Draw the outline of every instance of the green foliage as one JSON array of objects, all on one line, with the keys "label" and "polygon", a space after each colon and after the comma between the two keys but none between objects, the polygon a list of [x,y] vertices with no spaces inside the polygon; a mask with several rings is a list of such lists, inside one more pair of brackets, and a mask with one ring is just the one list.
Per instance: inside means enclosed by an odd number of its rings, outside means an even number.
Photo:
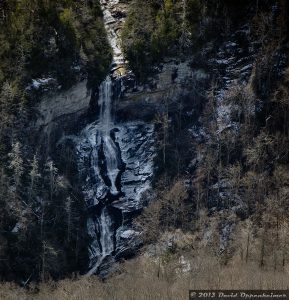
[{"label": "green foliage", "polygon": [[168,0],[162,1],[151,1],[145,6],[142,5],[140,0],[134,0],[131,5],[122,35],[122,39],[124,51],[132,69],[136,75],[140,80],[144,80],[151,71],[154,64],[159,62],[166,56],[186,53],[191,50],[191,44],[196,36],[196,30],[200,15],[201,6],[199,0],[177,1]]},{"label": "green foliage", "polygon": [[137,76],[141,78],[147,74],[149,67],[153,62],[154,56],[153,58],[150,40],[154,27],[155,12],[149,4],[145,9],[136,1],[132,7],[127,18],[125,25],[123,29],[122,38],[124,50],[127,57],[129,61],[131,67]]},{"label": "green foliage", "polygon": [[35,136],[28,125],[29,119],[35,113],[31,107],[35,104],[27,94],[26,87],[31,84],[32,79],[53,77],[63,89],[69,88],[76,81],[86,77],[90,86],[97,86],[105,77],[111,62],[111,52],[102,20],[102,15],[98,1],[79,0],[2,0],[0,4],[0,165],[0,244],[0,278],[29,278],[37,279],[49,276],[56,278],[81,269],[79,258],[79,252],[85,243],[81,241],[81,235],[83,223],[79,213],[83,210],[81,197],[76,187],[73,192],[69,182],[50,160],[45,163],[46,158],[44,153],[40,158],[35,155],[37,145],[33,140]]},{"label": "green foliage", "polygon": [[71,8],[65,8],[59,15],[59,20],[62,26],[71,40],[77,40],[77,36],[75,25],[74,27],[75,21],[73,12]]},{"label": "green foliage", "polygon": [[[4,79],[8,80],[20,79],[25,86],[33,78],[48,76],[55,77],[63,88],[69,88],[84,73],[88,75],[90,85],[99,85],[109,67],[111,59],[111,52],[102,21],[102,13],[98,1],[86,1],[64,0],[60,1],[44,0],[24,0],[14,1],[4,1],[0,8],[1,13],[0,22],[0,87]],[[80,66],[81,71],[76,71],[76,66]],[[81,53],[82,49],[85,55],[85,61]]]}]

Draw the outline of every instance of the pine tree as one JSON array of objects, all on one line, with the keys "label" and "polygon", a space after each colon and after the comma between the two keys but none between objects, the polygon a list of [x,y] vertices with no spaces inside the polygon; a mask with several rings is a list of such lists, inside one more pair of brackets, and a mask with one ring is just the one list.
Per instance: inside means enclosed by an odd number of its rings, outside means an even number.
[{"label": "pine tree", "polygon": [[30,164],[31,169],[29,173],[29,177],[30,181],[29,188],[28,192],[29,198],[34,197],[32,196],[36,193],[35,192],[36,185],[39,180],[41,176],[39,169],[39,167],[38,160],[36,155],[35,154],[32,161],[31,162],[31,166]]},{"label": "pine tree", "polygon": [[12,150],[8,155],[9,159],[10,157],[9,167],[13,174],[13,182],[17,191],[21,183],[21,179],[24,172],[24,163],[22,157],[21,146],[20,142],[15,142],[12,146]]}]

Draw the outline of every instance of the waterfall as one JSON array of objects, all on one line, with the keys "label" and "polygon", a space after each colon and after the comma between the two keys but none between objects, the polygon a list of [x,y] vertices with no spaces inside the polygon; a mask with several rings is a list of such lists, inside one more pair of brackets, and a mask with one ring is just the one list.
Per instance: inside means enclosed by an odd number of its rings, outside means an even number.
[{"label": "waterfall", "polygon": [[110,132],[113,127],[111,107],[112,99],[112,81],[109,75],[100,85],[100,93],[99,100],[100,110],[99,125],[101,133],[101,138],[103,146],[103,151],[105,156],[106,168],[107,175],[111,183],[110,190],[111,195],[117,195],[119,192],[116,186],[116,180],[120,171],[118,165],[119,167],[118,154],[118,150],[114,142],[111,137]]},{"label": "waterfall", "polygon": [[[111,195],[117,196],[120,192],[115,184],[120,171],[119,165],[121,164],[119,150],[111,136],[111,132],[115,123],[112,120],[112,107],[113,93],[112,91],[113,87],[111,78],[109,74],[99,87],[99,100],[100,112],[98,125],[96,129],[100,138],[105,161],[104,166],[104,173],[108,178],[111,184],[107,186]],[[112,220],[107,207],[109,205],[108,201],[104,201],[101,211],[100,217],[98,219],[98,230],[99,237],[98,239],[100,247],[100,254],[97,260],[93,266],[86,275],[91,275],[97,272],[104,259],[112,254],[114,250],[114,238],[115,232]],[[94,169],[99,167],[97,166],[95,157],[98,156],[93,148],[92,163]],[[94,174],[100,174],[97,170]],[[108,193],[105,200],[109,197]],[[94,147],[98,147],[97,143]]]},{"label": "waterfall", "polygon": [[101,211],[101,214],[99,219],[98,220],[99,236],[100,234],[99,242],[101,246],[101,255],[99,256],[97,261],[92,268],[88,271],[86,275],[88,276],[92,275],[97,272],[97,271],[103,262],[105,258],[113,253],[114,249],[114,234],[113,223],[110,215],[108,211],[107,207],[103,207]]},{"label": "waterfall", "polygon": [[103,135],[109,135],[109,132],[112,126],[111,116],[111,112],[112,92],[112,81],[110,77],[111,76],[107,76],[105,80],[101,83],[99,90],[99,96],[100,114],[99,121],[102,131]]},{"label": "waterfall", "polygon": [[[98,271],[99,268],[105,258],[113,253],[114,249],[114,241],[113,239],[115,234],[111,217],[107,208],[109,204],[108,200],[110,195],[116,196],[120,195],[121,190],[118,190],[116,183],[118,177],[120,173],[121,159],[121,154],[111,135],[113,129],[114,123],[112,119],[113,83],[110,75],[109,74],[99,87],[99,100],[100,112],[97,130],[101,141],[101,145],[104,157],[103,172],[96,171],[94,174],[102,174],[103,181],[107,186],[109,193],[106,194],[98,221],[99,247],[101,252],[99,258],[98,256],[97,261],[87,274],[90,275]],[[105,0],[101,0],[101,4],[104,16],[105,25],[108,37],[113,50],[113,61],[112,66],[119,62],[123,62],[122,53],[119,46],[119,42],[114,31],[109,24],[111,24],[112,16],[107,6],[110,2]],[[104,176],[108,178],[110,182],[110,185],[108,182]],[[99,167],[95,164],[94,169]],[[100,147],[96,143],[95,147]]]},{"label": "waterfall", "polygon": [[105,135],[103,138],[103,149],[105,156],[106,160],[107,174],[109,178],[111,183],[110,192],[112,195],[116,195],[120,192],[117,189],[116,184],[116,180],[118,175],[120,171],[118,168],[118,150],[115,144],[109,135]]},{"label": "waterfall", "polygon": [[106,207],[105,206],[102,210],[100,218],[100,242],[102,249],[102,260],[108,255],[109,255],[113,252],[114,248],[113,235],[112,225],[112,221],[110,216]]},{"label": "waterfall", "polygon": [[[132,253],[132,249],[137,249],[141,243],[138,232],[132,228],[131,219],[132,213],[139,212],[143,206],[142,195],[150,189],[153,174],[154,148],[154,126],[140,121],[115,124],[113,119],[112,106],[116,91],[115,87],[120,85],[125,67],[125,62],[120,45],[120,38],[118,34],[117,20],[112,12],[119,0],[100,0],[103,12],[106,31],[113,50],[113,58],[110,73],[99,87],[99,95],[98,104],[100,109],[98,119],[83,130],[77,143],[78,159],[78,167],[83,181],[82,190],[88,209],[87,230],[90,240],[88,249],[89,259],[89,269],[86,275],[101,274],[106,274],[112,263],[118,259]],[[118,89],[119,94],[122,89]]]}]

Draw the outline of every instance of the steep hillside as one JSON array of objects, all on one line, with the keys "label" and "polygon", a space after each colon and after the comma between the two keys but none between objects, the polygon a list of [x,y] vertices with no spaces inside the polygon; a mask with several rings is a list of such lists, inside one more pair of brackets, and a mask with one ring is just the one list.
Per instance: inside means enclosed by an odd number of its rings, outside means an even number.
[{"label": "steep hillside", "polygon": [[[288,192],[288,127],[287,116],[288,38],[288,5],[286,1],[259,1],[255,2],[221,1],[211,2],[207,1],[150,1],[142,15],[137,13],[140,6],[138,1],[132,1],[123,35],[123,46],[129,60],[129,65],[136,75],[136,81],[145,82],[146,90],[138,93],[147,95],[147,101],[155,101],[155,95],[163,89],[163,73],[170,69],[167,85],[161,97],[161,105],[155,120],[159,126],[159,158],[158,165],[161,178],[157,179],[155,200],[148,207],[136,222],[147,242],[155,244],[158,254],[177,253],[177,241],[182,239],[182,234],[174,229],[180,229],[186,233],[198,233],[189,243],[194,248],[204,244],[214,249],[214,253],[226,263],[235,255],[241,254],[246,261],[250,259],[259,261],[259,265],[284,269],[288,256],[286,248]],[[173,26],[178,33],[169,41],[161,37],[161,29],[166,28],[171,34],[170,23],[181,15],[183,19],[182,27]],[[182,49],[182,31],[187,31],[189,49]],[[242,231],[247,232],[247,242],[241,239]],[[159,242],[166,234],[168,239],[165,245]],[[192,16],[191,8],[195,13],[198,6],[197,18]],[[199,222],[204,216],[206,220],[201,227]],[[143,60],[144,64],[138,62],[138,55]],[[174,68],[169,68],[170,64],[174,64]],[[155,36],[158,44],[154,43]]]},{"label": "steep hillside", "polygon": [[[98,1],[8,1],[0,2],[0,112],[1,116],[0,129],[0,153],[1,187],[0,208],[1,220],[0,277],[4,279],[28,281],[38,279],[46,274],[57,277],[82,269],[83,259],[79,259],[79,253],[83,253],[85,239],[80,231],[83,226],[83,204],[78,195],[77,188],[73,189],[67,178],[72,177],[73,169],[67,162],[65,169],[59,171],[47,150],[52,146],[44,130],[33,127],[38,116],[36,108],[41,102],[42,107],[46,107],[45,118],[49,119],[48,112],[52,115],[53,107],[58,108],[54,115],[61,110],[58,116],[69,113],[72,102],[66,104],[66,109],[59,101],[55,95],[65,92],[78,82],[86,98],[87,88],[98,85],[106,75],[111,59],[111,49],[108,43],[102,19],[102,13]],[[43,97],[52,99],[48,106],[43,104]],[[82,101],[78,92],[76,103]],[[43,125],[43,121],[37,123]]]},{"label": "steep hillside", "polygon": [[[207,257],[221,273],[240,265],[246,274],[253,268],[261,274],[275,270],[283,278],[287,278],[288,245],[289,167],[289,99],[289,6],[286,0],[239,1],[235,0],[136,0],[30,1],[22,0],[0,2],[0,115],[0,193],[0,279],[16,281],[25,286],[34,281],[63,278],[76,273],[106,277],[124,274],[121,261],[137,256],[125,270],[134,277],[133,267],[151,266],[164,285],[180,276],[191,276],[201,260]],[[109,284],[119,284],[119,278],[108,280]]]}]

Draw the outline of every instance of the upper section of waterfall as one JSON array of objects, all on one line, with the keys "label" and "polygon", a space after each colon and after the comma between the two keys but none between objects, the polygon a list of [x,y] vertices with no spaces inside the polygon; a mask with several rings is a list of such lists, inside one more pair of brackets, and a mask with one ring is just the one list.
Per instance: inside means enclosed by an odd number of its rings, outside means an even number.
[{"label": "upper section of waterfall", "polygon": [[104,134],[108,135],[111,128],[113,124],[112,123],[111,113],[112,93],[112,81],[110,76],[108,75],[105,80],[104,80],[100,86],[99,91],[99,101],[100,111],[99,122],[101,129]]}]

